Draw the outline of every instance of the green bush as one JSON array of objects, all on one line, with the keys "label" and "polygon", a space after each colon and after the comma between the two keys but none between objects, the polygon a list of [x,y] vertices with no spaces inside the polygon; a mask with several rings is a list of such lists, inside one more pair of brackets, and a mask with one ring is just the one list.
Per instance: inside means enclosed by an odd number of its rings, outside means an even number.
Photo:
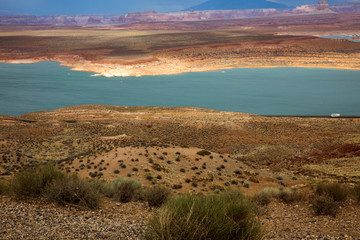
[{"label": "green bush", "polygon": [[205,196],[187,195],[180,196],[165,203],[152,217],[149,221],[145,236],[146,239],[171,239],[176,240],[185,239],[189,240],[210,239],[222,240],[229,239],[262,239],[264,235],[259,222],[256,219],[251,202],[242,195],[239,191],[230,190],[223,193]]},{"label": "green bush", "polygon": [[149,187],[144,189],[142,194],[145,201],[149,203],[149,206],[159,207],[165,203],[168,199],[170,195],[170,190],[167,189],[167,188],[159,186],[155,186],[153,187]]},{"label": "green bush", "polygon": [[92,183],[73,175],[74,176],[68,176],[54,180],[54,181],[47,185],[44,191],[44,195],[47,200],[63,205],[67,203],[72,204],[78,205],[93,209],[98,208],[99,206],[101,196],[98,190]]},{"label": "green bush", "polygon": [[335,217],[339,207],[339,203],[335,201],[334,200],[333,198],[327,195],[315,195],[314,199],[312,203],[312,207],[317,215],[330,215]]},{"label": "green bush", "polygon": [[64,174],[59,170],[54,167],[54,166],[49,164],[45,166],[39,166],[34,169],[27,169],[23,171],[16,174],[11,184],[11,189],[17,197],[34,196],[40,196],[47,185],[54,181],[58,179],[64,178]]},{"label": "green bush", "polygon": [[117,201],[125,203],[127,202],[134,201],[141,199],[141,192],[142,184],[139,182],[133,179],[119,177],[107,184],[106,190],[107,194],[106,195],[113,198]]},{"label": "green bush", "polygon": [[349,191],[347,187],[343,184],[337,183],[332,183],[322,182],[317,185],[315,194],[321,196],[325,196],[325,195],[330,197],[336,202],[342,202],[346,200],[349,196]]}]

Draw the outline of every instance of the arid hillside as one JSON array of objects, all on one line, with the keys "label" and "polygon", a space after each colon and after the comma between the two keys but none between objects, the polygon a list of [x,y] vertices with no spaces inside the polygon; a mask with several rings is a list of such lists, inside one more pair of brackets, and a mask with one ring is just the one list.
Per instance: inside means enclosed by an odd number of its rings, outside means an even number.
[{"label": "arid hillside", "polygon": [[[52,163],[65,173],[76,175],[92,184],[111,184],[121,179],[129,178],[143,184],[147,190],[152,186],[159,186],[172,191],[174,197],[184,193],[197,194],[202,197],[213,194],[218,195],[230,187],[241,190],[257,204],[256,217],[261,223],[265,239],[359,239],[360,214],[358,202],[351,199],[347,190],[343,202],[323,202],[324,196],[315,193],[316,184],[324,180],[340,182],[343,187],[333,193],[338,194],[360,182],[360,119],[322,118],[266,117],[242,113],[224,112],[207,109],[188,108],[130,107],[87,105],[63,108],[51,111],[29,113],[18,117],[0,116],[0,195],[4,189],[4,183],[18,179],[22,172],[35,166]],[[87,210],[72,204],[55,204],[38,197],[15,198],[11,196],[0,196],[0,213],[2,217],[0,238],[32,238],[36,236],[42,239],[46,237],[62,238],[115,239],[143,239],[143,235],[148,227],[150,216],[157,213],[157,209],[151,207],[141,199],[134,202],[122,203],[113,198],[102,197],[99,209]],[[316,208],[324,209],[329,212],[314,212],[316,202],[321,205]]]},{"label": "arid hillside", "polygon": [[[266,185],[280,184],[274,176],[278,173],[285,174],[287,184],[297,184],[303,181],[302,177],[319,178],[332,178],[347,182],[359,181],[360,139],[360,123],[358,119],[272,118],[246,114],[193,108],[171,108],[125,107],[90,105],[64,108],[47,112],[34,112],[16,118],[3,116],[0,121],[0,151],[2,174],[10,174],[22,166],[30,165],[37,162],[54,161],[68,171],[77,173],[84,177],[102,177],[106,179],[112,179],[118,176],[131,176],[146,184],[150,184],[154,181],[161,182],[171,188],[175,184],[183,184],[185,189],[191,189],[209,191],[213,185],[221,185],[232,180],[257,180]],[[194,181],[200,184],[198,188],[191,185]],[[210,151],[202,155],[197,153],[202,150]],[[235,169],[241,170],[242,174],[236,174]]]}]

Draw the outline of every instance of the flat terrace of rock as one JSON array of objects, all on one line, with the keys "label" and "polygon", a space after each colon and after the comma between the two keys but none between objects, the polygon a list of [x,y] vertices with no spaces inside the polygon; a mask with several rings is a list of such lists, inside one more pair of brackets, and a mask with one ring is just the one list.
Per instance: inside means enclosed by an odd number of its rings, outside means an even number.
[{"label": "flat terrace of rock", "polygon": [[267,67],[313,67],[351,69],[359,69],[360,44],[341,39],[323,39],[308,35],[328,35],[351,34],[357,33],[357,26],[360,20],[359,14],[324,14],[311,17],[305,16],[262,18],[223,21],[187,22],[136,23],[127,27],[73,28],[46,28],[34,26],[32,31],[27,25],[24,29],[20,26],[11,28],[4,26],[0,27],[0,62],[13,63],[27,63],[43,61],[56,61],[75,70],[92,72],[106,76],[134,76],[172,74],[187,72],[196,72],[234,68]]}]

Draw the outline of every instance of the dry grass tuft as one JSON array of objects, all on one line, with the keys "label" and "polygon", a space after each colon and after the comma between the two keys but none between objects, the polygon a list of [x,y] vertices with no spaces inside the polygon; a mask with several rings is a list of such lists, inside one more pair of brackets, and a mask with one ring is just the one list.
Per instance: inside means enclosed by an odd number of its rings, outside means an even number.
[{"label": "dry grass tuft", "polygon": [[164,187],[158,186],[154,186],[152,187],[148,187],[143,190],[142,195],[144,200],[149,203],[149,206],[154,207],[159,207],[165,203],[169,198],[171,193],[170,194],[170,190]]},{"label": "dry grass tuft", "polygon": [[302,194],[297,191],[293,189],[272,188],[264,188],[253,197],[253,200],[257,203],[261,205],[267,205],[275,199],[278,199],[285,203],[291,203],[300,201],[304,199],[304,198],[303,194]]},{"label": "dry grass tuft", "polygon": [[65,175],[60,170],[56,169],[53,165],[50,164],[45,166],[39,166],[33,169],[27,169],[21,172],[17,173],[11,183],[11,191],[18,197],[29,197],[40,196],[43,192],[46,186],[56,180],[64,178]]},{"label": "dry grass tuft", "polygon": [[68,204],[73,204],[89,208],[94,209],[98,208],[99,206],[101,195],[96,187],[91,183],[74,175],[72,176],[67,176],[63,178],[57,179],[45,187],[44,195],[47,200],[63,205]]},{"label": "dry grass tuft", "polygon": [[253,240],[263,239],[264,233],[259,222],[255,216],[252,204],[249,200],[243,196],[240,191],[230,190],[220,194],[204,196],[190,195],[183,195],[169,201],[159,209],[149,221],[145,237],[147,239],[187,239],[191,240],[204,239],[215,239],[219,240],[232,239],[240,239]]}]

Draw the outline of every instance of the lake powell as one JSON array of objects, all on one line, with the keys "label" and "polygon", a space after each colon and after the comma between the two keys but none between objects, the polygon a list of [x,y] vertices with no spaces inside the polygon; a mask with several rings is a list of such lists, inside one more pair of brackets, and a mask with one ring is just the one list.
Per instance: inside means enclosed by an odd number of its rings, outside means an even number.
[{"label": "lake powell", "polygon": [[189,106],[266,115],[329,115],[333,113],[339,113],[343,115],[360,115],[360,71],[352,70],[321,69],[307,68],[268,68],[240,69],[172,75],[133,77],[119,78],[120,77],[108,78],[99,76],[93,77],[93,73],[73,71],[54,62],[43,62],[34,64],[0,64],[0,115],[11,115],[15,116],[34,111],[51,110],[67,106],[89,104],[98,104],[128,106],[168,106],[172,107]]}]

